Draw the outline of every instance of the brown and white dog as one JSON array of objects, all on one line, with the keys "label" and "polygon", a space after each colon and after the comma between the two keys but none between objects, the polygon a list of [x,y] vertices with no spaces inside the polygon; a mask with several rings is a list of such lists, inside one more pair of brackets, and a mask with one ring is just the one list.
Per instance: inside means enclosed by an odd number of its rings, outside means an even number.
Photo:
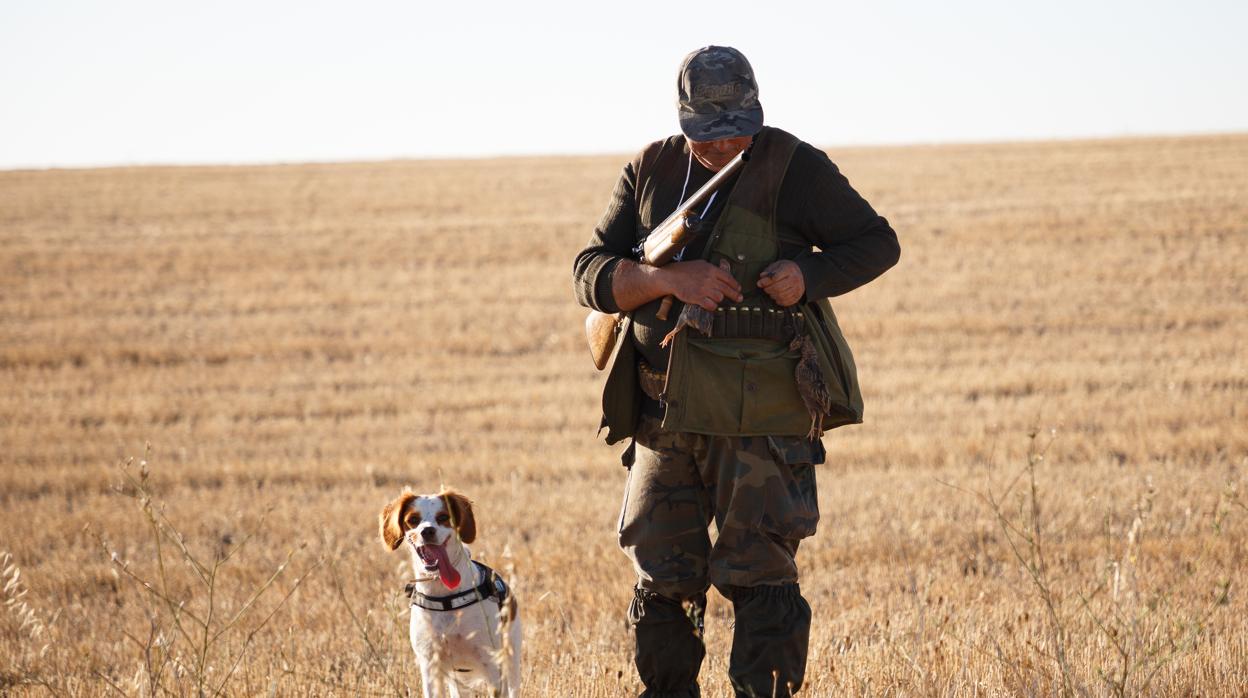
[{"label": "brown and white dog", "polygon": [[472,502],[461,493],[448,489],[437,494],[421,495],[405,492],[386,506],[379,515],[382,542],[392,551],[406,542],[410,548],[416,581],[407,588],[411,600],[410,641],[422,674],[424,697],[459,696],[459,687],[490,690],[490,695],[519,696],[521,631],[514,597],[500,577],[487,567],[472,560],[466,544],[475,541],[477,528]]}]

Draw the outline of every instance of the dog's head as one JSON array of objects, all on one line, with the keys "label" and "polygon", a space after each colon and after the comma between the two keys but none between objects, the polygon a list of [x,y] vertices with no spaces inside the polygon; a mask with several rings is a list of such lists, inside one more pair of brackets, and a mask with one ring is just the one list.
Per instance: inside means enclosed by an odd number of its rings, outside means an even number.
[{"label": "dog's head", "polygon": [[397,549],[406,538],[410,540],[430,571],[437,569],[437,556],[454,534],[465,544],[474,542],[476,535],[476,523],[471,500],[451,488],[434,495],[419,495],[406,491],[386,506],[380,514],[380,532],[383,543],[391,550]]}]

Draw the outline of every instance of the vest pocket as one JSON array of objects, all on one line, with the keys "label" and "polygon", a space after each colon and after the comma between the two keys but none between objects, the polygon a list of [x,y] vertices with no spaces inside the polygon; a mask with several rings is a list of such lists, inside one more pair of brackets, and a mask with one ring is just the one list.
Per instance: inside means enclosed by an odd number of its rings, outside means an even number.
[{"label": "vest pocket", "polygon": [[683,361],[673,367],[669,379],[669,405],[664,423],[664,429],[716,435],[804,435],[809,429],[809,420],[795,386],[794,375],[798,354],[789,350],[786,344],[765,339],[726,339],[687,337]]},{"label": "vest pocket", "polygon": [[800,434],[809,429],[808,419],[796,386],[794,374],[799,358],[798,352],[790,352],[784,346],[784,352],[776,355],[747,358],[744,362],[744,381],[742,387],[742,427],[754,434]]},{"label": "vest pocket", "polygon": [[[679,389],[669,396],[668,416],[681,415],[683,419],[681,431],[721,435],[738,434],[741,421],[740,389],[743,383],[743,365],[736,355],[736,351],[712,339],[687,338],[687,349],[682,367],[673,367],[673,376],[679,376]],[[691,330],[686,330],[683,334],[688,335]]]},{"label": "vest pocket", "polygon": [[757,290],[756,285],[762,271],[779,257],[779,245],[765,220],[743,209],[731,207],[724,212],[723,228],[725,233],[719,237],[709,258],[712,263],[718,263],[719,258],[725,259],[731,264],[731,272],[742,287],[747,296]]}]

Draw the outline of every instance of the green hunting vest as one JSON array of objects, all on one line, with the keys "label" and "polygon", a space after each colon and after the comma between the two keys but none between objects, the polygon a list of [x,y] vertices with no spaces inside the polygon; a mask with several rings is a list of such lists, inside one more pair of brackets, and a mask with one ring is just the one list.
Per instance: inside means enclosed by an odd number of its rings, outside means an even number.
[{"label": "green hunting vest", "polygon": [[[706,336],[688,327],[677,334],[671,345],[663,424],[664,430],[726,436],[806,436],[812,419],[798,392],[795,375],[799,354],[788,342],[774,339]],[[775,211],[783,178],[799,139],[781,130],[765,126],[754,142],[751,153],[707,241],[703,258],[715,265],[726,259],[745,296],[743,302],[722,304],[719,313],[752,314],[784,313],[757,284],[761,271],[779,258],[780,246]],[[809,335],[817,352],[819,368],[831,402],[823,422],[824,429],[862,422],[863,405],[852,355],[826,298],[815,302],[802,302],[787,312],[801,312],[800,330]],[[631,339],[631,316],[622,330],[603,393],[603,424],[610,444],[634,435],[642,398],[637,379],[636,349]],[[644,186],[638,175],[638,210],[650,210],[653,187]]]}]

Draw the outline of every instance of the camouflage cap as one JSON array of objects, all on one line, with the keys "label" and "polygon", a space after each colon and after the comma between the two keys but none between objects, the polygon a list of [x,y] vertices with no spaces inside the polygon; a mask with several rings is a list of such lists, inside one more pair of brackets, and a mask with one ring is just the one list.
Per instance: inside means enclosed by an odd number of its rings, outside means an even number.
[{"label": "camouflage cap", "polygon": [[708,46],[692,52],[684,58],[678,76],[678,113],[681,129],[690,140],[698,142],[754,135],[762,128],[763,111],[758,98],[758,88],[752,68],[742,53],[732,47]]}]

